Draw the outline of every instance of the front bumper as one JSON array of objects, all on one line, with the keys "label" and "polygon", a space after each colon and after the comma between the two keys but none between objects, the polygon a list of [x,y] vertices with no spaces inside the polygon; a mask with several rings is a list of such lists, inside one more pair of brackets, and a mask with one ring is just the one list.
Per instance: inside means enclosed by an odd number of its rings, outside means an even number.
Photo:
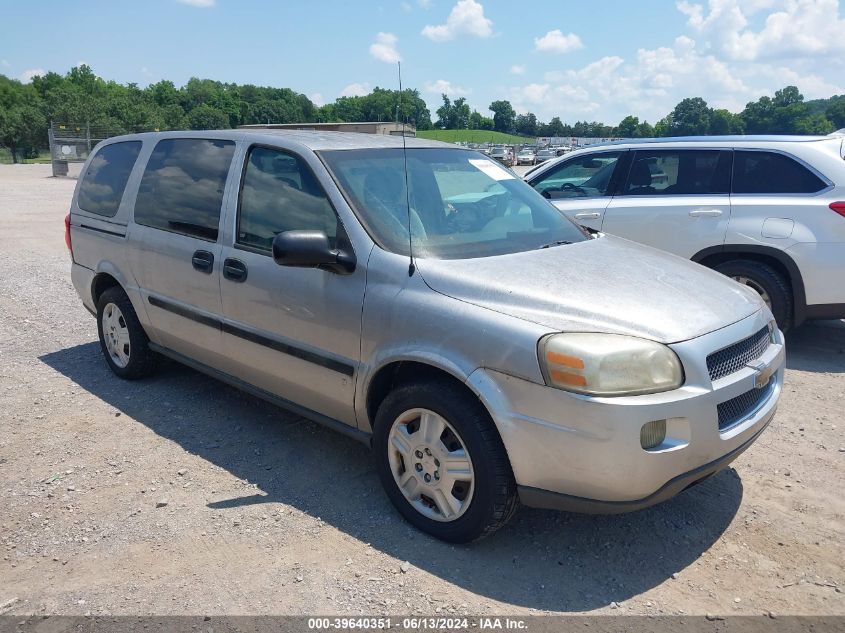
[{"label": "front bumper", "polygon": [[[746,366],[718,380],[711,381],[706,365],[707,355],[745,338],[764,328],[770,315],[764,310],[744,320],[698,338],[672,345],[685,369],[685,384],[677,390],[656,394],[614,398],[599,398],[577,395],[487,369],[478,369],[468,379],[491,413],[503,439],[524,505],[604,513],[624,512],[659,503],[729,464],[756,439],[773,417],[781,391],[784,369],[783,337],[780,333],[757,363],[773,369],[765,398],[744,416],[719,430],[718,405],[755,389],[761,370]],[[648,421],[667,420],[667,440],[655,449],[645,450],[640,445],[640,430]]]}]

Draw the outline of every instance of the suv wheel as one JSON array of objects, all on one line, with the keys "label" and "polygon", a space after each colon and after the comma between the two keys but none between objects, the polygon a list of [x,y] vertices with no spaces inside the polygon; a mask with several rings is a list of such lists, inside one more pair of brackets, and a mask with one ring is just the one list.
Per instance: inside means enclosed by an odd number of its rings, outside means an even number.
[{"label": "suv wheel", "polygon": [[157,355],[148,348],[149,340],[140,323],[129,299],[121,288],[111,287],[104,291],[97,302],[97,313],[98,331],[101,348],[108,365],[115,374],[124,379],[135,379],[151,375],[156,367]]},{"label": "suv wheel", "polygon": [[445,541],[463,543],[479,539],[496,531],[511,518],[518,504],[515,482],[503,444],[489,416],[477,399],[449,382],[436,381],[419,384],[401,385],[389,394],[379,408],[375,421],[374,442],[378,474],[390,500],[405,519],[421,530]]},{"label": "suv wheel", "polygon": [[758,292],[769,307],[780,329],[786,331],[791,325],[793,304],[790,286],[780,273],[768,265],[756,261],[744,260],[732,260],[716,266],[715,270]]}]

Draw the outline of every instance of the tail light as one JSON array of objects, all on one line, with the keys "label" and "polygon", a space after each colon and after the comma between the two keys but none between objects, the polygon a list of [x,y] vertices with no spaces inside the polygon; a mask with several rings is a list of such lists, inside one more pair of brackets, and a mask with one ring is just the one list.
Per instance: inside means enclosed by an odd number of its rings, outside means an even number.
[{"label": "tail light", "polygon": [[845,217],[845,202],[834,202],[829,205],[830,209],[837,213],[841,216]]},{"label": "tail light", "polygon": [[71,256],[73,255],[72,242],[70,229],[71,221],[71,217],[69,212],[64,218],[65,232],[65,242],[67,247],[70,252]]}]

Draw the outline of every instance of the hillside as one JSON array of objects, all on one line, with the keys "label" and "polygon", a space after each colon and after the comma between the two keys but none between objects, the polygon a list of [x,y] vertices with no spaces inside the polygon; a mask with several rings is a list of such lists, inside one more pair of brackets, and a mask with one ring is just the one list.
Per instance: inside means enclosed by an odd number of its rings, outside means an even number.
[{"label": "hillside", "polygon": [[497,143],[500,144],[522,144],[534,142],[534,138],[509,134],[488,130],[417,130],[417,137],[422,138],[447,142]]}]

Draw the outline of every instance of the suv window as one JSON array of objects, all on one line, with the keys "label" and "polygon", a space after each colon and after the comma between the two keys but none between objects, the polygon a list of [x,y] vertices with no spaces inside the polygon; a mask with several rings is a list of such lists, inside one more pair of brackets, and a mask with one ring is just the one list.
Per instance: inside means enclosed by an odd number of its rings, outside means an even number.
[{"label": "suv window", "polygon": [[292,230],[319,230],[327,234],[333,248],[337,237],[337,217],[324,191],[307,165],[297,157],[278,150],[255,146],[250,152],[246,164],[238,211],[237,243],[264,250],[270,250],[276,233]]},{"label": "suv window", "polygon": [[220,214],[227,175],[235,147],[234,142],[225,140],[193,139],[165,139],[158,142],[151,155],[143,175],[136,200],[134,217],[138,224],[212,241],[217,241]]},{"label": "suv window", "polygon": [[538,179],[531,182],[532,186],[545,197],[553,200],[557,199],[587,197],[599,197],[608,195],[611,179],[617,163],[623,152],[619,151],[584,155],[564,161]]},{"label": "suv window", "polygon": [[637,150],[621,195],[640,195],[727,194],[730,190],[730,167],[731,155],[730,151],[708,150]]},{"label": "suv window", "polygon": [[778,194],[787,193],[815,193],[826,187],[826,183],[808,169],[790,157],[778,153],[759,151],[739,151],[735,151],[732,193]]},{"label": "suv window", "polygon": [[78,206],[85,211],[112,218],[117,212],[129,177],[142,145],[141,141],[128,141],[111,144],[100,149],[92,159],[83,177],[78,198]]}]

